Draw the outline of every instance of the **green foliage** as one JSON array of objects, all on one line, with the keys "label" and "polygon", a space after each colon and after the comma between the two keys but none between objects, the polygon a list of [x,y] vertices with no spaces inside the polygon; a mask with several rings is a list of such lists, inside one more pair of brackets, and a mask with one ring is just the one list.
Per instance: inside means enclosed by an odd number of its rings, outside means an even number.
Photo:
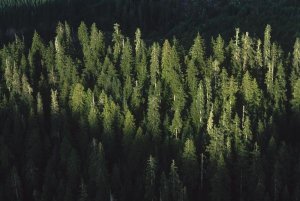
[{"label": "green foliage", "polygon": [[120,54],[121,54],[122,47],[124,46],[124,37],[121,32],[120,27],[120,25],[118,24],[114,24],[114,29],[113,38],[112,42],[114,43],[113,50],[114,62],[117,62],[118,59]]},{"label": "green foliage", "polygon": [[159,136],[160,132],[160,122],[161,122],[160,118],[160,114],[159,109],[160,109],[159,104],[159,98],[156,96],[149,96],[148,104],[147,117],[147,131],[154,136]]},{"label": "green foliage", "polygon": [[219,36],[215,39],[217,40],[212,39],[213,53],[213,58],[217,60],[218,62],[222,64],[224,61],[225,59],[224,44],[225,46],[224,41],[221,36],[222,35],[217,35]]},{"label": "green foliage", "polygon": [[[134,117],[128,109],[125,115],[124,126],[123,128],[124,138],[130,138],[128,139],[132,138],[136,131],[135,121]],[[128,141],[127,139],[126,141]]]},{"label": "green foliage", "polygon": [[[298,39],[295,44],[293,55],[288,54],[276,43],[271,43],[271,28],[267,25],[264,41],[241,32],[237,28],[235,37],[228,42],[219,35],[206,46],[205,40],[198,34],[188,52],[175,37],[172,42],[166,40],[161,44],[142,39],[142,32],[137,28],[134,39],[124,36],[116,23],[111,37],[104,37],[104,33],[94,24],[89,28],[82,21],[76,34],[68,23],[58,23],[54,42],[44,41],[36,31],[30,46],[18,38],[11,43],[4,45],[0,51],[0,200],[7,200],[151,200],[178,201],[191,200],[273,200],[299,199],[299,172],[294,157],[299,157],[298,118],[300,107],[300,82],[298,70]],[[179,6],[173,1],[165,1],[166,5]]]},{"label": "green foliage", "polygon": [[253,108],[257,108],[259,107],[261,103],[262,95],[258,85],[255,79],[256,78],[252,79],[248,71],[244,74],[242,81],[242,91],[244,100],[248,107]]},{"label": "green foliage", "polygon": [[297,38],[294,45],[293,58],[292,69],[291,76],[290,80],[291,78],[291,83],[293,86],[298,78],[299,78],[300,74],[300,39],[298,38]]},{"label": "green foliage", "polygon": [[196,69],[198,70],[202,73],[204,73],[205,69],[205,53],[204,42],[202,38],[199,33],[198,33],[195,39],[194,38],[194,43],[190,50],[189,54],[191,58],[192,62],[193,60],[195,64],[198,68]]},{"label": "green foliage", "polygon": [[197,93],[193,98],[190,111],[192,120],[193,123],[195,128],[198,130],[202,127],[203,127],[206,117],[206,115],[205,106],[206,106],[205,101],[204,87],[202,82],[200,81],[197,91]]},{"label": "green foliage", "polygon": [[85,104],[85,100],[86,96],[84,89],[84,88],[80,83],[76,83],[78,84],[75,84],[71,94],[70,100],[70,104],[71,108],[74,113],[78,113],[83,112]]},{"label": "green foliage", "polygon": [[295,112],[296,112],[300,111],[300,79],[298,79],[295,83],[295,85],[293,87],[293,99],[291,101],[292,107]]},{"label": "green foliage", "polygon": [[151,52],[151,56],[150,73],[150,81],[152,85],[156,86],[158,80],[160,80],[160,48],[159,44],[155,43],[152,45]]},{"label": "green foliage", "polygon": [[174,160],[173,159],[170,167],[169,180],[169,186],[170,200],[179,200],[180,196],[180,192],[182,187],[181,187],[182,185],[177,171],[177,167]]}]

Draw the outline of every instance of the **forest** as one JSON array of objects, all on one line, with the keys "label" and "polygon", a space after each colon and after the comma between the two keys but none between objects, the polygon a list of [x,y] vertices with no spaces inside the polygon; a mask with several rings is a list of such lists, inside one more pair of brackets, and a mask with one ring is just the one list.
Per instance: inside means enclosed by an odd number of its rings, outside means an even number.
[{"label": "forest", "polygon": [[0,0],[0,201],[204,201],[300,201],[300,1],[292,0]]},{"label": "forest", "polygon": [[196,34],[192,45],[187,50],[176,37],[151,44],[145,44],[141,30],[137,29],[133,38],[124,35],[119,24],[114,24],[112,36],[105,35],[95,23],[88,27],[83,21],[78,28],[73,28],[66,22],[57,24],[55,37],[47,41],[36,31],[31,40],[18,37],[3,46],[0,51],[0,200],[29,201],[92,201],[105,200],[188,201],[199,200],[224,201],[234,200],[261,201],[296,201],[300,199],[300,140],[299,135],[300,123],[300,38],[296,39],[290,52],[283,51],[279,43],[273,41],[271,25],[266,25],[263,38],[252,37],[248,32],[243,33],[237,28],[232,38],[227,43],[220,34],[208,41],[203,39],[200,33]]},{"label": "forest", "polygon": [[199,31],[205,40],[210,41],[212,36],[216,38],[220,34],[228,41],[235,33],[234,29],[238,27],[244,32],[248,31],[253,37],[262,38],[265,26],[269,23],[272,27],[272,37],[281,44],[282,48],[290,51],[296,37],[300,37],[300,1],[294,0],[0,0],[0,44],[2,45],[9,41],[13,40],[15,34],[27,38],[31,38],[35,30],[39,32],[46,41],[50,40],[55,37],[55,28],[59,21],[63,22],[67,21],[70,26],[76,28],[83,20],[89,27],[95,22],[107,35],[111,35],[113,31],[113,23],[119,23],[122,27],[122,31],[133,39],[137,27],[142,29],[145,42],[149,45],[154,41],[163,42],[163,38],[171,38],[175,35],[187,49],[192,45],[195,36]]}]

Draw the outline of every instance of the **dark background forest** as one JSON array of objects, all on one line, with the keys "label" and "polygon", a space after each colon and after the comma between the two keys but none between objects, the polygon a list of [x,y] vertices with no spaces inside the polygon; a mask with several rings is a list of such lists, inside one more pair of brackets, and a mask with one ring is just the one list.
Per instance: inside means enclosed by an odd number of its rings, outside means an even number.
[{"label": "dark background forest", "polygon": [[0,6],[0,201],[90,201],[111,200],[180,201],[300,201],[300,45],[299,33],[300,2],[293,0],[261,1],[255,0],[50,0],[1,0]]},{"label": "dark background forest", "polygon": [[285,48],[291,47],[295,38],[299,36],[300,22],[299,24],[300,12],[300,2],[296,0],[1,0],[0,5],[0,22],[1,24],[0,35],[1,42],[5,41],[14,37],[14,33],[26,36],[30,39],[35,29],[45,38],[50,40],[55,34],[55,27],[59,21],[67,21],[73,27],[78,27],[81,21],[85,21],[88,25],[95,23],[105,32],[112,33],[112,25],[117,22],[122,25],[124,31],[129,36],[133,37],[137,26],[143,30],[145,41],[160,40],[174,35],[190,46],[195,35],[199,30],[204,38],[210,40],[212,36],[216,36],[220,33],[227,39],[231,37],[234,33],[234,29],[238,27],[243,31],[248,31],[255,36],[261,37],[265,26],[269,23],[273,28],[273,37],[276,41],[280,41],[282,46]]}]

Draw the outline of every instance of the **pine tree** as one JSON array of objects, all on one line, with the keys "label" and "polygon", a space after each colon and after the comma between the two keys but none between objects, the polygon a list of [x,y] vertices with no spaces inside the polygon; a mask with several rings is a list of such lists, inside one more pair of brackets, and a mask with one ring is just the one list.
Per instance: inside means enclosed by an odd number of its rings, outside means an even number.
[{"label": "pine tree", "polygon": [[222,35],[217,35],[219,36],[215,39],[217,40],[212,39],[213,53],[213,58],[219,62],[221,65],[224,62],[225,58],[224,45],[224,41],[221,36]]},{"label": "pine tree", "polygon": [[298,79],[295,83],[295,85],[293,87],[293,94],[292,92],[293,97],[291,101],[292,107],[295,112],[299,112],[300,110],[300,79]]},{"label": "pine tree", "polygon": [[250,74],[247,70],[243,77],[242,82],[242,90],[243,98],[248,109],[249,108],[257,108],[260,106],[262,98],[262,94],[258,85],[255,79],[256,78],[252,79]]},{"label": "pine tree", "polygon": [[156,96],[149,95],[147,114],[146,119],[147,117],[147,132],[148,132],[154,136],[158,137],[159,136],[161,132],[160,127],[161,122],[160,121],[160,111],[159,113],[160,105],[159,106],[160,101],[159,98]]},{"label": "pine tree", "polygon": [[127,153],[128,153],[132,142],[133,142],[134,136],[136,132],[136,128],[134,116],[131,113],[129,109],[127,109],[125,116],[124,124],[123,129],[123,135],[124,144],[126,152]]},{"label": "pine tree", "polygon": [[113,37],[112,41],[114,45],[113,48],[113,54],[114,62],[116,63],[118,61],[119,57],[120,53],[121,55],[122,48],[124,45],[124,36],[123,36],[121,31],[120,29],[120,25],[118,24],[114,24],[114,30]]},{"label": "pine tree", "polygon": [[191,59],[197,68],[197,70],[199,73],[200,71],[203,76],[205,72],[205,58],[204,60],[205,54],[204,41],[200,35],[199,32],[194,40],[193,46],[191,48],[189,52],[189,57],[190,55]]},{"label": "pine tree", "polygon": [[223,108],[223,114],[221,118],[222,120],[222,126],[224,126],[224,128],[228,128],[232,114],[233,109],[234,110],[236,103],[236,94],[238,90],[238,88],[236,80],[232,77],[231,76],[228,80],[228,76],[225,70],[223,70],[221,74],[222,78],[221,85],[221,97],[223,98],[222,102]]},{"label": "pine tree", "polygon": [[254,51],[252,47],[252,41],[250,37],[248,32],[246,32],[246,34],[242,36],[242,48],[241,53],[243,62],[242,60],[242,64],[244,72],[247,68],[247,66],[250,67],[248,66],[252,67],[254,64]]},{"label": "pine tree", "polygon": [[274,95],[274,82],[275,68],[277,64],[278,60],[280,56],[280,51],[276,44],[273,43],[271,47],[271,59],[270,61],[267,65],[268,69],[265,80],[265,84],[267,85],[267,91],[272,95]]},{"label": "pine tree", "polygon": [[120,100],[121,96],[121,83],[118,76],[117,71],[114,65],[109,58],[109,57],[106,56],[102,65],[102,70],[100,74],[98,77],[97,83],[95,88],[96,92],[100,93],[103,89],[105,92],[105,93],[110,94],[114,99],[115,100]]},{"label": "pine tree", "polygon": [[33,85],[33,89],[36,90],[37,90],[38,84],[38,82],[44,70],[44,66],[42,62],[42,60],[45,48],[41,38],[39,34],[36,32],[35,31],[32,41],[32,43],[28,59],[29,60],[30,72],[30,78],[31,82]]},{"label": "pine tree", "polygon": [[126,38],[126,43],[125,41],[124,46],[122,50],[121,62],[120,65],[121,69],[121,73],[124,78],[123,78],[125,81],[126,77],[131,76],[132,72],[132,66],[133,62],[132,53],[132,48],[130,42],[128,38]]},{"label": "pine tree", "polygon": [[70,101],[70,105],[72,110],[75,114],[78,113],[83,112],[85,105],[85,101],[86,95],[84,89],[84,88],[80,83],[76,83],[74,87],[71,94]]},{"label": "pine tree", "polygon": [[190,110],[191,115],[193,124],[197,131],[200,131],[201,127],[205,124],[204,123],[207,118],[205,108],[206,104],[205,101],[204,86],[201,80],[198,87],[196,96],[193,97],[193,99]]},{"label": "pine tree", "polygon": [[88,98],[86,100],[85,107],[88,107],[89,109],[87,116],[89,126],[92,132],[97,132],[95,131],[99,129],[99,119],[98,121],[99,114],[99,110],[95,102],[95,98],[93,93],[89,90],[87,92],[87,96]]},{"label": "pine tree", "polygon": [[174,160],[172,160],[171,167],[170,166],[169,181],[169,186],[170,200],[175,200],[173,201],[179,200],[181,190],[182,186],[179,176],[177,172],[177,167]]},{"label": "pine tree", "polygon": [[89,32],[87,27],[85,23],[83,22],[81,22],[79,28],[78,26],[78,31],[77,33],[80,44],[82,48],[82,51],[84,58],[87,58],[90,52],[89,41]]},{"label": "pine tree", "polygon": [[242,130],[245,142],[249,145],[253,139],[252,132],[251,122],[247,114],[246,116],[243,123],[242,124]]},{"label": "pine tree", "polygon": [[37,114],[41,116],[43,116],[43,112],[44,114],[43,109],[43,105],[42,98],[40,92],[38,92],[37,97]]},{"label": "pine tree", "polygon": [[119,126],[118,123],[119,123],[120,113],[120,108],[112,99],[108,98],[106,94],[101,94],[100,97],[100,102],[102,102],[103,110],[101,115],[103,123],[103,130],[105,134],[112,134],[113,129]]},{"label": "pine tree", "polygon": [[207,123],[207,131],[208,135],[212,136],[214,133],[214,117],[213,108],[212,108],[209,114],[208,120]]},{"label": "pine tree", "polygon": [[193,60],[189,60],[188,62],[187,60],[187,74],[186,76],[187,84],[189,88],[189,92],[191,96],[191,97],[195,97],[197,92],[198,84],[198,71]]},{"label": "pine tree", "polygon": [[275,110],[276,111],[280,113],[285,113],[285,104],[287,100],[286,93],[287,92],[286,87],[286,78],[283,65],[282,63],[279,63],[277,67],[277,71],[275,76],[274,89]]},{"label": "pine tree", "polygon": [[264,65],[266,68],[269,64],[271,59],[271,26],[269,25],[267,25],[265,29],[264,36],[263,54],[264,60]]},{"label": "pine tree", "polygon": [[230,45],[231,49],[231,62],[232,64],[231,69],[232,67],[231,71],[233,75],[239,75],[242,68],[241,47],[240,49],[240,31],[237,27],[235,37],[233,42],[232,40]]},{"label": "pine tree", "polygon": [[294,45],[293,56],[291,76],[290,78],[291,86],[294,86],[295,83],[300,76],[300,39],[298,38],[297,38]]},{"label": "pine tree", "polygon": [[90,29],[91,30],[90,37],[90,43],[89,41],[91,51],[91,55],[92,57],[96,63],[97,65],[97,59],[99,60],[103,58],[104,56],[105,51],[105,47],[104,36],[100,29],[99,31],[95,23],[93,23]]},{"label": "pine tree", "polygon": [[161,66],[162,70],[162,79],[169,83],[174,73],[173,74],[172,68],[173,68],[171,59],[172,49],[170,44],[168,40],[165,40],[165,41],[162,48]]},{"label": "pine tree", "polygon": [[160,48],[159,44],[155,43],[154,43],[151,48],[150,72],[150,81],[152,86],[156,87],[158,80],[160,80]]},{"label": "pine tree", "polygon": [[135,48],[136,56],[140,55],[141,49],[143,45],[143,40],[141,38],[141,30],[138,28],[135,33],[135,42],[134,40],[135,44]]},{"label": "pine tree", "polygon": [[175,134],[175,138],[178,139],[178,137],[181,131],[183,125],[180,112],[177,108],[174,113],[174,115],[170,129],[170,131],[171,131],[174,136]]},{"label": "pine tree", "polygon": [[255,55],[256,68],[258,69],[262,69],[261,68],[263,65],[263,60],[262,56],[261,43],[262,43],[260,39],[258,39],[257,42],[256,50]]}]

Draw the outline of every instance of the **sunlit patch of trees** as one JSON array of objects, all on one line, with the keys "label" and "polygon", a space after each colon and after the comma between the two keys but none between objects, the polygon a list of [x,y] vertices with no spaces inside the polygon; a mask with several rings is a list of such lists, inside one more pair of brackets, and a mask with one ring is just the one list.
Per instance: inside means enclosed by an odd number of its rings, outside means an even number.
[{"label": "sunlit patch of trees", "polygon": [[58,23],[55,37],[50,41],[45,41],[36,31],[28,48],[24,40],[16,36],[14,41],[3,46],[0,53],[0,200],[41,200],[45,201],[62,200],[66,201],[109,200],[189,201],[196,200],[228,201],[233,200],[274,200],[279,201],[300,200],[299,124],[300,116],[300,39],[296,40],[292,53],[284,52],[279,44],[272,40],[271,26],[267,26],[262,39],[253,37],[248,33],[241,33],[239,29],[229,42],[220,35],[207,41],[197,34],[191,47],[186,50],[176,38],[145,44],[141,30],[137,29],[134,37],[130,38],[124,35],[119,25],[115,23],[111,40],[94,24],[90,27],[82,22],[76,31],[66,23]]}]

